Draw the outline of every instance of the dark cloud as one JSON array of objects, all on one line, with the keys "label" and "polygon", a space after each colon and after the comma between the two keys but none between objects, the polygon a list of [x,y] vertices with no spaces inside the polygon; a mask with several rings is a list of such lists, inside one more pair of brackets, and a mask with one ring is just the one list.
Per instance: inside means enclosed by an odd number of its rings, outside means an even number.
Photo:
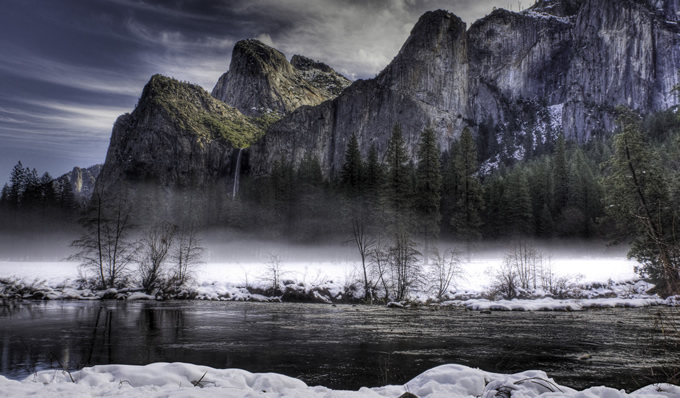
[{"label": "dark cloud", "polygon": [[19,160],[29,166],[58,175],[76,166],[87,166],[104,161],[112,126],[117,116],[134,108],[144,85],[151,75],[158,73],[193,82],[210,91],[220,75],[228,69],[234,42],[246,38],[259,38],[287,55],[302,54],[325,62],[352,79],[372,77],[388,64],[397,53],[419,16],[427,10],[447,9],[469,23],[489,12],[495,6],[516,6],[520,4],[495,0],[317,0],[59,0],[8,0],[3,2],[0,14],[0,183],[8,180],[11,168]]}]

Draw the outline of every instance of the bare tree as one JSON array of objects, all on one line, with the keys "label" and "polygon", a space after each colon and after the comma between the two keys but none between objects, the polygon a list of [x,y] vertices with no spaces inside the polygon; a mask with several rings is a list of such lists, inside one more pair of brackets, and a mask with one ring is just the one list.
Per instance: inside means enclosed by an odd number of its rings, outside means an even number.
[{"label": "bare tree", "polygon": [[542,260],[542,256],[536,248],[526,241],[520,239],[505,256],[504,260],[515,271],[519,285],[523,289],[537,289],[537,282],[540,278]]},{"label": "bare tree", "polygon": [[77,253],[68,258],[80,261],[81,269],[95,273],[99,284],[101,288],[115,287],[119,279],[127,273],[127,267],[135,258],[138,248],[137,243],[128,239],[129,233],[133,226],[131,220],[132,205],[126,199],[121,197],[111,198],[101,189],[94,192],[85,214],[79,221],[84,230],[80,238],[72,242],[71,246],[78,249]]},{"label": "bare tree", "polygon": [[281,279],[284,273],[284,272],[279,255],[277,254],[270,253],[264,277],[270,285],[272,290],[272,294],[281,294]]},{"label": "bare tree", "polygon": [[392,288],[391,282],[391,278],[389,278],[389,255],[387,247],[382,242],[379,238],[378,238],[370,250],[371,266],[376,275],[377,279],[376,285],[380,284],[384,292],[384,296],[385,300],[389,300],[391,295],[390,292]]},{"label": "bare tree", "polygon": [[139,270],[142,286],[147,293],[151,293],[158,285],[164,274],[164,264],[173,245],[177,228],[176,226],[167,222],[159,222],[150,227],[143,235],[141,242],[141,250],[139,258]]},{"label": "bare tree", "polygon": [[174,266],[173,278],[176,282],[178,286],[182,286],[189,282],[193,279],[195,269],[198,265],[203,263],[202,258],[205,249],[201,245],[201,239],[197,237],[196,229],[192,226],[180,228],[177,233],[175,246],[172,251],[170,259]]},{"label": "bare tree", "polygon": [[351,240],[356,246],[361,258],[361,271],[363,279],[364,289],[364,302],[373,302],[373,289],[374,283],[370,277],[372,273],[370,269],[371,264],[369,258],[371,251],[376,244],[376,240],[370,232],[369,221],[361,214],[355,214],[351,216],[352,239]]},{"label": "bare tree", "polygon": [[389,250],[389,261],[392,272],[394,291],[394,297],[397,302],[406,299],[411,288],[416,285],[420,278],[421,270],[418,263],[418,256],[421,254],[415,249],[416,244],[405,229],[400,228],[396,231],[393,243]]},{"label": "bare tree", "polygon": [[447,249],[444,253],[440,253],[438,249],[433,248],[431,258],[431,263],[428,274],[428,280],[437,299],[441,300],[448,291],[452,283],[462,274],[461,255],[457,249]]}]

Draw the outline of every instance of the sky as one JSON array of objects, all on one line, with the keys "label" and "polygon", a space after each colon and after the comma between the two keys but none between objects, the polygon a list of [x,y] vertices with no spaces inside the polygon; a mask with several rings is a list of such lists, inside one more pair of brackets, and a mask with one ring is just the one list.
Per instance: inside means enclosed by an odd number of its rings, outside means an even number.
[{"label": "sky", "polygon": [[40,175],[46,171],[56,178],[76,166],[85,167],[104,162],[113,124],[118,116],[133,110],[145,84],[153,74],[158,73],[197,84],[210,92],[221,75],[228,70],[234,43],[242,39],[257,38],[287,55],[300,54],[326,63],[352,80],[371,78],[386,66],[398,52],[420,15],[429,10],[445,9],[461,17],[468,25],[491,12],[494,7],[512,8],[527,7],[531,1],[487,0],[124,0],[3,0],[0,6],[0,186],[8,181],[12,167],[20,160],[25,167],[36,168]]}]

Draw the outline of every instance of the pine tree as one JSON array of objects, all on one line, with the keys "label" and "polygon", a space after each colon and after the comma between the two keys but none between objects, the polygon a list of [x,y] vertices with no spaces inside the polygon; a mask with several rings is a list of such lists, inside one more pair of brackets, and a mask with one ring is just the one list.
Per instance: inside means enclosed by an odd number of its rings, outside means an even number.
[{"label": "pine tree", "polygon": [[565,137],[561,134],[558,137],[555,149],[553,167],[554,195],[555,214],[559,214],[566,207],[568,199],[568,189],[567,191],[568,177],[566,147]]},{"label": "pine tree", "polygon": [[418,166],[416,172],[416,206],[419,216],[419,224],[421,225],[425,248],[423,255],[426,263],[429,256],[429,244],[437,239],[439,235],[439,226],[441,219],[440,209],[442,180],[440,160],[440,149],[436,139],[435,131],[430,128],[426,128],[422,134],[417,156],[418,156]]},{"label": "pine tree", "polygon": [[23,167],[21,161],[17,161],[19,162],[14,166],[12,171],[10,175],[10,183],[7,196],[7,202],[10,206],[15,207],[19,206],[26,187],[26,181],[27,175],[29,171]]},{"label": "pine tree", "polygon": [[412,207],[412,183],[411,172],[409,166],[410,161],[400,127],[395,125],[387,147],[386,160],[385,193],[389,209],[392,213],[391,219],[393,224],[403,225],[410,223],[410,215]]},{"label": "pine tree", "polygon": [[40,188],[42,195],[42,200],[45,205],[51,206],[55,204],[57,196],[54,181],[52,177],[49,172],[45,172],[40,179]]},{"label": "pine tree", "polygon": [[542,207],[537,217],[536,222],[536,236],[543,238],[548,238],[552,237],[555,228],[551,213],[548,204],[544,202]]},{"label": "pine tree", "polygon": [[351,197],[356,197],[362,189],[363,175],[363,167],[359,145],[356,135],[352,134],[346,150],[345,159],[340,174],[340,179],[344,192]]},{"label": "pine tree", "polygon": [[483,190],[477,175],[478,170],[476,146],[471,133],[466,127],[462,132],[458,147],[453,159],[455,174],[455,178],[457,185],[455,190],[456,195],[453,213],[450,222],[459,239],[463,240],[469,244],[473,241],[478,240],[481,236],[480,228],[482,224],[481,213],[484,208]]},{"label": "pine tree", "polygon": [[63,209],[70,210],[74,210],[76,207],[76,200],[68,177],[65,175],[57,179],[56,184],[56,198],[58,206]]},{"label": "pine tree", "polygon": [[680,245],[677,228],[678,213],[670,199],[668,179],[659,163],[658,158],[645,141],[641,132],[639,118],[631,110],[619,108],[620,115],[617,121],[622,131],[614,137],[615,153],[607,164],[608,178],[605,178],[607,215],[615,222],[623,236],[630,236],[633,241],[628,255],[638,260],[642,265],[637,269],[642,275],[651,277],[661,292],[667,294],[676,294],[680,292]]},{"label": "pine tree", "polygon": [[486,238],[500,238],[507,227],[505,220],[506,213],[505,210],[505,204],[503,201],[503,196],[505,188],[504,178],[503,178],[500,173],[487,177],[484,182],[483,198],[485,205],[485,210],[482,214],[483,218],[483,236]]},{"label": "pine tree", "polygon": [[319,237],[325,222],[322,212],[324,205],[324,194],[323,190],[324,180],[319,159],[316,155],[310,152],[306,152],[301,161],[296,174],[293,193],[294,197],[294,203],[292,204],[293,212],[292,217],[297,220],[298,227],[295,232],[301,237],[307,240]]},{"label": "pine tree", "polygon": [[369,199],[375,203],[379,197],[384,181],[384,170],[378,158],[378,152],[374,143],[369,149],[364,169],[363,178],[364,191],[365,191]]},{"label": "pine tree", "polygon": [[37,170],[35,168],[31,170],[26,169],[25,178],[25,186],[24,191],[21,198],[22,206],[28,208],[33,208],[40,205],[42,201],[42,195],[40,179],[38,176]]},{"label": "pine tree", "polygon": [[292,231],[293,215],[294,190],[294,182],[295,174],[293,166],[288,162],[280,159],[274,162],[269,179],[271,186],[272,199],[271,201],[274,219],[278,223],[283,227],[283,232],[290,234]]},{"label": "pine tree", "polygon": [[517,167],[508,175],[507,184],[503,199],[507,204],[507,208],[508,230],[511,234],[519,236],[531,236],[534,232],[533,209],[526,175],[524,171],[521,167]]}]

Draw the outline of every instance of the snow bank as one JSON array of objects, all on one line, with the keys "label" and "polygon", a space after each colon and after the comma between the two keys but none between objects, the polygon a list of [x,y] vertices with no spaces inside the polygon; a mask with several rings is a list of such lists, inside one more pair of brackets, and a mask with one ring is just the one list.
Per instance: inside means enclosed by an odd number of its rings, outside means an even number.
[{"label": "snow bank", "polygon": [[408,391],[420,398],[497,397],[529,398],[534,397],[576,397],[580,398],[603,397],[611,398],[630,397],[680,397],[680,387],[667,384],[651,385],[631,393],[606,387],[594,387],[580,392],[557,384],[543,372],[532,370],[510,375],[490,373],[460,365],[443,365],[427,371],[402,386],[389,386],[374,388],[362,388],[357,391],[338,391],[319,386],[311,387],[297,379],[273,373],[255,374],[240,369],[219,369],[183,363],[155,363],[144,366],[120,365],[100,365],[70,373],[59,371],[42,371],[22,381],[14,381],[0,376],[0,396],[14,397],[41,396],[72,398],[99,396],[121,396],[135,398],[162,397],[209,397],[232,398],[255,397],[304,398],[345,398],[398,397]]},{"label": "snow bank", "polygon": [[542,298],[544,299],[514,300],[504,300],[492,301],[484,299],[473,299],[462,301],[453,300],[442,303],[442,305],[459,306],[464,306],[466,309],[478,311],[579,311],[591,308],[634,308],[647,307],[657,305],[668,305],[667,301],[657,298],[643,298],[633,299],[621,298],[599,299],[575,300],[557,300],[550,298]]}]

